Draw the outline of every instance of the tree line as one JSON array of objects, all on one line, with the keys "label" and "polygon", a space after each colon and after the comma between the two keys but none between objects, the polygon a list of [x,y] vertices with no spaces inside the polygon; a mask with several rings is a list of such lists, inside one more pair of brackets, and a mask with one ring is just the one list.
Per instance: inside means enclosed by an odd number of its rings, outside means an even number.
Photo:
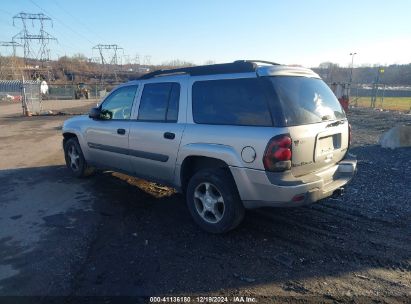
[{"label": "tree line", "polygon": [[[30,76],[44,78],[49,81],[58,83],[77,82],[97,82],[103,73],[107,77],[115,72],[121,82],[138,77],[142,72],[139,68],[140,65],[132,64],[124,65],[120,66],[108,65],[103,66],[98,63],[90,61],[87,57],[81,54],[77,54],[73,56],[64,56],[55,61],[43,62],[29,62],[29,66],[37,66],[44,67],[36,72],[36,69],[31,69],[31,75],[24,76],[30,79]],[[411,86],[411,63],[401,65],[397,64],[385,66],[364,66],[352,68],[352,83],[356,84],[373,84],[379,77],[379,83],[396,86]],[[328,83],[349,83],[351,72],[351,67],[340,67],[338,64],[330,62],[323,62],[317,67],[311,68],[317,73]],[[0,79],[20,79],[23,70],[27,70],[27,62],[25,65],[22,58],[0,57]],[[150,70],[176,68],[186,66],[194,66],[194,64],[183,60],[178,59],[165,62],[159,65],[151,65],[146,67]],[[213,61],[208,61],[204,64],[213,64]],[[47,76],[43,71],[47,70]]]},{"label": "tree line", "polygon": [[[411,85],[411,63],[402,65],[397,64],[385,66],[378,66],[380,65],[355,67],[352,71],[352,83],[365,84],[370,84],[375,83],[377,77],[379,78],[378,82],[384,84],[398,86]],[[346,83],[350,81],[351,68],[347,67],[340,67],[338,64],[327,62],[321,64],[317,67],[312,69],[319,74],[327,83],[338,82]]]}]

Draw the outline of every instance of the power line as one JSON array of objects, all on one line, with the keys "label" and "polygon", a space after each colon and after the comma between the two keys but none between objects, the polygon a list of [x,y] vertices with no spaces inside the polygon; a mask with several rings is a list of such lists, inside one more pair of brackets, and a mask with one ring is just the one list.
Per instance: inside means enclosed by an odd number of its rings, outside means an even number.
[{"label": "power line", "polygon": [[56,1],[54,1],[54,4],[57,6],[68,15],[72,17],[73,19],[77,20],[77,22],[81,24],[85,27],[96,36],[101,39],[103,40],[106,38],[104,38],[97,33],[87,25],[78,18],[72,14],[62,6]]},{"label": "power line", "polygon": [[82,34],[81,34],[75,30],[71,27],[66,24],[59,19],[57,18],[41,7],[32,0],[30,0],[31,3],[47,14],[64,26],[80,37],[81,37],[89,42],[89,43],[94,44],[96,44]]}]

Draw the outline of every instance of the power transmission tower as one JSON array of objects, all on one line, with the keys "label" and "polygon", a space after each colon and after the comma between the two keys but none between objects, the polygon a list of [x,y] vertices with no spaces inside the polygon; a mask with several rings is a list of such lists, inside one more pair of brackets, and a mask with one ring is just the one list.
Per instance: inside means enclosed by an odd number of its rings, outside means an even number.
[{"label": "power transmission tower", "polygon": [[102,66],[101,82],[103,82],[105,72],[108,73],[112,72],[114,74],[116,81],[118,80],[116,70],[118,64],[119,52],[120,51],[124,51],[122,50],[124,49],[116,44],[98,44],[92,48],[92,51],[97,51],[100,56],[100,62]]},{"label": "power transmission tower", "polygon": [[123,55],[123,64],[128,65],[132,64],[131,63],[130,55]]},{"label": "power transmission tower", "polygon": [[134,64],[139,65],[140,65],[140,55],[138,54],[136,54],[135,59],[133,60],[135,60]]},{"label": "power transmission tower", "polygon": [[151,56],[149,55],[145,55],[144,58],[143,65],[147,66],[151,65]]},{"label": "power transmission tower", "polygon": [[[0,48],[6,51],[0,51],[0,78],[5,79],[10,76],[14,79],[18,79],[19,73],[19,67],[21,67],[16,56],[16,51],[17,47],[22,47],[19,43],[12,41],[0,41]],[[12,47],[12,55],[10,56],[9,48]]]},{"label": "power transmission tower", "polygon": [[[42,13],[35,14],[29,13],[21,12],[13,17],[13,25],[15,25],[15,20],[20,20],[22,24],[22,30],[12,38],[13,42],[16,42],[16,40],[20,40],[23,46],[24,50],[24,58],[27,63],[27,59],[33,59],[38,60],[42,62],[50,60],[50,51],[48,45],[50,41],[57,41],[57,39],[48,33],[45,29],[46,23],[52,23],[52,19],[44,14]],[[39,30],[36,34],[29,31],[27,24],[30,20],[34,28],[34,24],[39,25]],[[36,42],[40,45],[37,52],[35,51],[34,44]]]},{"label": "power transmission tower", "polygon": [[12,47],[13,50],[12,55],[14,57],[16,57],[16,48],[23,46],[19,43],[14,41],[0,41],[0,47],[5,48]]}]

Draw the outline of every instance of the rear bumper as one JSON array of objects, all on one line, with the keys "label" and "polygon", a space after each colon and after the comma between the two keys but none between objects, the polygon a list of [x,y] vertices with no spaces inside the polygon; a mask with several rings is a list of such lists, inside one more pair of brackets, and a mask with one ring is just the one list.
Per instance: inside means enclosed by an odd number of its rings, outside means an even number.
[{"label": "rear bumper", "polygon": [[263,207],[294,207],[309,204],[330,196],[347,184],[354,177],[357,167],[357,163],[356,159],[345,159],[335,165],[318,172],[313,173],[297,178],[293,177],[291,172],[285,174],[283,173],[279,179],[277,173],[271,173],[259,170],[234,167],[230,168],[237,185],[239,193],[245,207],[249,209]]}]

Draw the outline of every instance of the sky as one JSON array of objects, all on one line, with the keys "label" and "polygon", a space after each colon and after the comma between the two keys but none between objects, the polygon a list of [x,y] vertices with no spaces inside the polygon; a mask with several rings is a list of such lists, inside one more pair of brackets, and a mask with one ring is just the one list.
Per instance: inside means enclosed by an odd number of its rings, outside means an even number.
[{"label": "sky", "polygon": [[[45,30],[58,39],[58,43],[50,42],[51,57],[55,59],[61,56],[81,53],[90,58],[99,56],[92,47],[98,44],[118,44],[121,48],[124,62],[139,55],[141,61],[148,55],[152,64],[158,64],[177,59],[199,64],[211,61],[218,63],[244,59],[256,59],[314,67],[327,60],[348,67],[351,63],[350,53],[355,52],[354,66],[377,64],[385,65],[411,63],[411,0],[372,1],[362,0],[327,1],[323,0],[247,0],[119,0],[115,1],[91,0],[2,0],[0,7],[0,41],[10,41],[22,28],[21,21],[16,19],[13,26],[13,16],[21,12],[32,13],[44,13],[53,19],[53,25],[45,22]],[[40,28],[28,20],[27,29],[34,34]],[[1,47],[0,54],[11,53],[10,48]]]}]

